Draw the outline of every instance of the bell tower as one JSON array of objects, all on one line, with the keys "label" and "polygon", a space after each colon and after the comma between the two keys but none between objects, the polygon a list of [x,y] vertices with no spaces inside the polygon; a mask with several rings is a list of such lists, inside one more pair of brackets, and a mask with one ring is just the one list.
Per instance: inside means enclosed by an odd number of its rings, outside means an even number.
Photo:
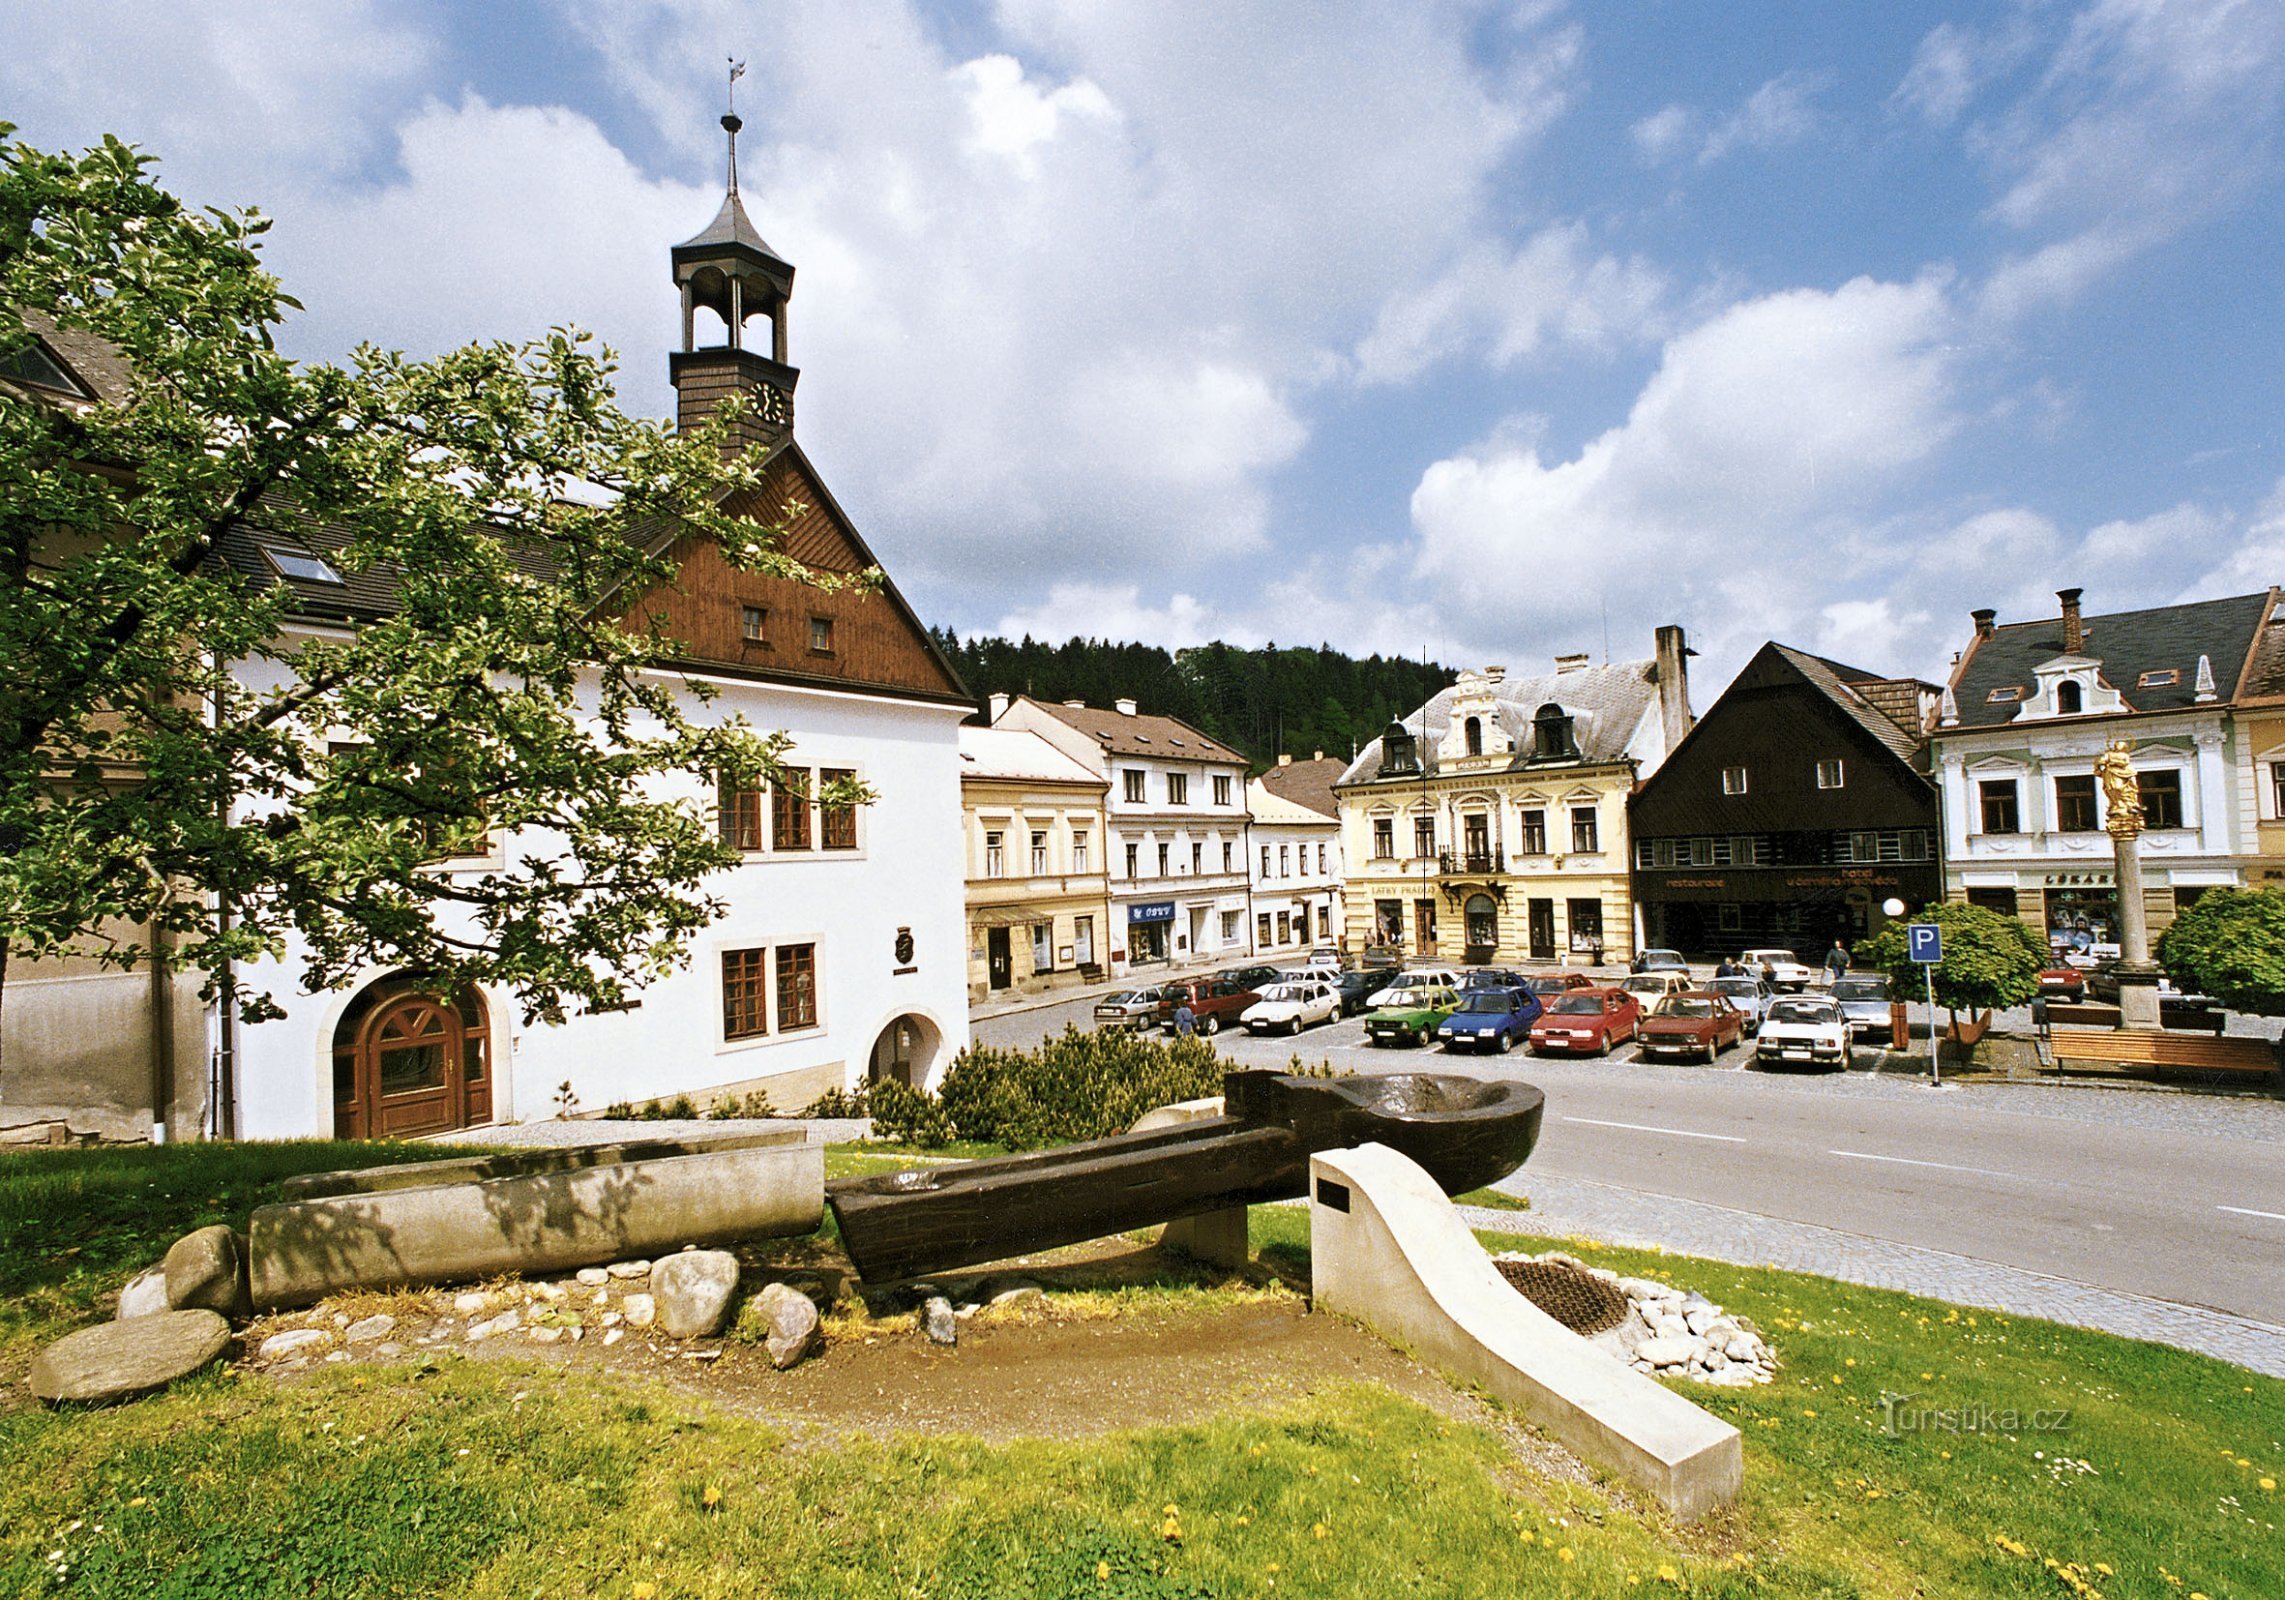
[{"label": "bell tower", "polygon": [[[682,348],[670,357],[670,376],[678,394],[678,426],[687,429],[705,420],[730,394],[744,397],[747,411],[733,432],[732,449],[770,450],[791,434],[797,369],[787,363],[787,308],[795,271],[761,237],[744,210],[739,197],[735,142],[743,122],[733,110],[720,119],[729,141],[727,193],[717,216],[701,233],[671,249],[672,270],[681,296]],[[702,307],[720,320],[724,339],[719,345],[698,346],[698,313]],[[769,319],[768,355],[746,348],[747,322],[757,315]]]}]

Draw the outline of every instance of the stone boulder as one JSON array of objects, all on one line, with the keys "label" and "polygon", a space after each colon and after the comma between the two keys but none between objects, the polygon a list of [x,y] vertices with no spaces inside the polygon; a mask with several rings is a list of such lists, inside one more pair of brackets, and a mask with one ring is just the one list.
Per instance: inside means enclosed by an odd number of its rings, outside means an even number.
[{"label": "stone boulder", "polygon": [[823,1339],[818,1311],[809,1297],[785,1283],[768,1283],[748,1302],[740,1320],[757,1330],[774,1368],[787,1369],[823,1349]]},{"label": "stone boulder", "polygon": [[931,1296],[924,1302],[921,1313],[921,1325],[930,1343],[946,1346],[956,1345],[958,1336],[956,1313],[948,1298],[938,1293]]},{"label": "stone boulder", "polygon": [[659,1325],[670,1338],[707,1338],[721,1331],[738,1281],[739,1267],[736,1257],[723,1250],[689,1250],[657,1261],[651,1274],[651,1293],[657,1308]]},{"label": "stone boulder", "polygon": [[169,1310],[164,1267],[154,1267],[139,1274],[128,1282],[120,1293],[116,1315],[118,1321],[151,1315]]},{"label": "stone boulder", "polygon": [[226,1319],[212,1310],[196,1308],[161,1312],[103,1324],[68,1335],[37,1356],[28,1378],[35,1396],[50,1403],[109,1403],[149,1392],[207,1366],[225,1352],[231,1337]]},{"label": "stone boulder", "polygon": [[236,1234],[227,1226],[218,1224],[192,1231],[168,1249],[164,1262],[168,1304],[172,1309],[204,1309],[232,1318],[243,1318],[251,1313],[246,1252]]}]

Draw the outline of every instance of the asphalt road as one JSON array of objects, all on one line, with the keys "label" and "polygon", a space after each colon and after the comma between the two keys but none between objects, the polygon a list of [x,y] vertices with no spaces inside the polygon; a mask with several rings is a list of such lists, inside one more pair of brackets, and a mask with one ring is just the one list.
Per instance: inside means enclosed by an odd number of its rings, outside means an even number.
[{"label": "asphalt road", "polygon": [[[1365,1073],[1424,1069],[1527,1079],[1546,1090],[1549,1111],[1533,1161],[1504,1186],[1528,1194],[1533,1173],[1580,1179],[1806,1223],[2285,1325],[2285,1101],[1995,1083],[1936,1092],[1896,1073],[1798,1076],[1743,1070],[1744,1052],[1729,1051],[1715,1067],[1634,1061],[1632,1045],[1601,1061],[1464,1055],[1367,1047],[1353,1018],[1290,1040],[1224,1032],[1215,1043],[1234,1063],[1281,1067],[1294,1055]],[[1091,1002],[1078,1001],[976,1021],[977,1042],[1024,1046],[1073,1023],[1088,1027]]]}]

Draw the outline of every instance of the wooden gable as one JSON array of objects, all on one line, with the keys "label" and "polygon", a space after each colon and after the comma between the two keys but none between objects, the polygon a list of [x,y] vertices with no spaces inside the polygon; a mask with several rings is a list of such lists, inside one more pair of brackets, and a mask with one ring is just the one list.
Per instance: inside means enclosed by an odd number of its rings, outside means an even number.
[{"label": "wooden gable", "polygon": [[[627,614],[655,616],[680,644],[679,659],[694,669],[965,704],[973,698],[886,575],[875,589],[836,592],[735,567],[710,540],[685,532],[671,552],[679,573],[677,585],[652,592]],[[729,503],[732,513],[766,525],[785,518],[782,552],[821,573],[854,574],[878,564],[799,447],[789,442],[766,465],[764,487]],[[813,648],[813,621],[829,624],[829,648]],[[748,609],[761,611],[761,638],[748,638]]]}]

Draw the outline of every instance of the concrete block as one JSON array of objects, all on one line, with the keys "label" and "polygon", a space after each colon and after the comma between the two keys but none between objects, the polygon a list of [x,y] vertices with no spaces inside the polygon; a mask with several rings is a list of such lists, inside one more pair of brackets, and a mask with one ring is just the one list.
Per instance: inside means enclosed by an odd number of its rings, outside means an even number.
[{"label": "concrete block", "polygon": [[637,1161],[803,1143],[807,1130],[798,1126],[744,1133],[669,1139],[630,1140],[615,1144],[453,1156],[431,1161],[289,1176],[280,1185],[281,1197],[292,1200],[528,1176]]},{"label": "concrete block", "polygon": [[1369,1145],[1312,1156],[1310,1203],[1314,1306],[1355,1319],[1453,1378],[1474,1383],[1538,1424],[1584,1459],[1649,1491],[1679,1519],[1691,1520],[1734,1499],[1742,1483],[1742,1442],[1737,1429],[1647,1376],[1634,1372],[1553,1320],[1508,1285],[1436,1183],[1417,1164],[1385,1146]]},{"label": "concrete block", "polygon": [[423,1188],[346,1194],[258,1208],[250,1224],[253,1299],[265,1310],[304,1305],[346,1288],[473,1281],[503,1274],[550,1273],[756,1237],[802,1235],[816,1230],[823,1216],[823,1145],[802,1143],[766,1145]]},{"label": "concrete block", "polygon": [[192,1231],[170,1247],[162,1263],[169,1309],[206,1309],[227,1317],[244,1317],[250,1311],[247,1252],[235,1233],[225,1225],[217,1224]]},{"label": "concrete block", "polygon": [[[1250,1258],[1247,1207],[1234,1207],[1179,1220],[1163,1226],[1158,1241],[1160,1248],[1226,1269],[1242,1268]],[[1223,1098],[1216,1096],[1154,1108],[1136,1120],[1129,1132],[1141,1132],[1219,1117],[1225,1110]]]}]

